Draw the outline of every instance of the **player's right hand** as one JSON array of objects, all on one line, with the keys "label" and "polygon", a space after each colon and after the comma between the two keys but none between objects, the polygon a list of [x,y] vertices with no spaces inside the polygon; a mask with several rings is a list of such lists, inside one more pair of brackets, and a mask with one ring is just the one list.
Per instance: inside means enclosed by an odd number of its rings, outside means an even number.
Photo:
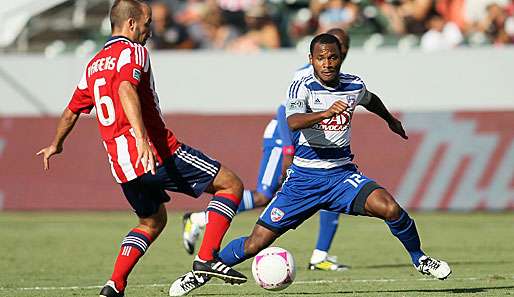
[{"label": "player's right hand", "polygon": [[136,144],[138,153],[138,157],[136,161],[136,168],[138,168],[140,162],[143,167],[145,173],[149,171],[154,175],[156,174],[156,169],[155,171],[156,163],[156,157],[148,140],[138,139],[136,139]]},{"label": "player's right hand", "polygon": [[348,107],[348,105],[344,102],[340,100],[334,102],[330,108],[325,111],[325,118],[331,118],[336,115],[342,114]]},{"label": "player's right hand", "polygon": [[49,146],[44,148],[39,151],[36,155],[43,155],[44,170],[48,170],[49,168],[49,160],[52,155],[58,154],[62,152],[63,148],[62,146],[51,145]]}]

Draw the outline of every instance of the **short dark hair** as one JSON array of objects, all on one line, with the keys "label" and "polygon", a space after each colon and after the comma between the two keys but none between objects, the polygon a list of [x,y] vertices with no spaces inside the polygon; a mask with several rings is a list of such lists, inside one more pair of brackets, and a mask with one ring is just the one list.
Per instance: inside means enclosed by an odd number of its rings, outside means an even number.
[{"label": "short dark hair", "polygon": [[350,46],[350,38],[346,31],[340,28],[331,28],[333,29],[329,29],[326,33],[329,34],[334,35],[339,38],[341,44],[341,48],[344,48],[345,50],[349,50]]},{"label": "short dark hair", "polygon": [[314,48],[316,44],[336,44],[338,51],[340,50],[341,44],[338,39],[338,38],[330,34],[324,33],[318,35],[313,38],[310,44],[310,54],[313,55]]},{"label": "short dark hair", "polygon": [[142,6],[143,2],[139,0],[115,0],[112,6],[110,11],[110,15],[111,29],[118,28],[122,25],[122,23],[131,18],[135,19],[139,19],[143,13]]}]

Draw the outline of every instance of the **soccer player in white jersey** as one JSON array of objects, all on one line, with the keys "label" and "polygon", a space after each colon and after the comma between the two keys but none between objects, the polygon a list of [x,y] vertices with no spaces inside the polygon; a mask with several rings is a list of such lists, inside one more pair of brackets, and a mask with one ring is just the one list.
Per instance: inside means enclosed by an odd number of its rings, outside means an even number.
[{"label": "soccer player in white jersey", "polygon": [[[263,136],[262,152],[257,182],[256,190],[244,189],[243,198],[236,212],[243,212],[268,205],[279,189],[286,175],[286,170],[292,163],[295,149],[293,143],[292,134],[287,124],[285,109],[286,102],[283,102],[277,110],[276,115],[266,126]],[[338,262],[337,257],[328,254],[338,228],[340,213],[321,210],[319,216],[319,228],[317,242],[307,266],[308,270],[337,271],[346,271],[351,267]],[[183,244],[187,253],[193,254],[197,240],[206,223],[205,212],[188,212],[183,215]],[[336,36],[341,43],[342,60],[344,61],[350,46],[350,39],[347,33],[339,28],[331,28],[327,33]],[[300,78],[312,72],[312,66],[310,63],[298,69],[294,74],[294,78]]]},{"label": "soccer player in white jersey", "polygon": [[[281,190],[262,213],[250,236],[237,238],[226,245],[219,255],[220,260],[229,265],[235,265],[249,259],[268,246],[289,229],[293,229],[321,209],[353,215],[360,215],[374,217],[384,220],[393,235],[399,239],[410,256],[414,267],[421,273],[443,280],[450,276],[451,270],[446,262],[427,256],[422,250],[419,236],[414,222],[385,189],[357,170],[350,147],[352,115],[357,105],[362,105],[369,111],[376,114],[386,121],[391,131],[407,140],[407,136],[400,122],[386,108],[378,96],[367,90],[362,80],[358,76],[340,73],[342,59],[339,40],[331,34],[320,34],[311,41],[309,58],[313,68],[312,72],[293,81],[289,86],[286,113],[289,128],[294,131],[295,155]],[[208,279],[192,282],[186,277],[180,277],[170,286],[170,296],[181,296],[204,284]]]}]

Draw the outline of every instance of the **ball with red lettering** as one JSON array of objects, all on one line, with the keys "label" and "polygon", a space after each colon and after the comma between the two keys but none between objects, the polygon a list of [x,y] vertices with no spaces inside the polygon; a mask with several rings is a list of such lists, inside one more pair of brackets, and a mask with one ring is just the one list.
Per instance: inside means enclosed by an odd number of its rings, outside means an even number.
[{"label": "ball with red lettering", "polygon": [[261,287],[267,290],[277,291],[285,289],[294,281],[296,269],[294,259],[291,253],[284,249],[279,247],[268,247],[257,254],[254,258],[252,265],[252,274],[257,284]]}]

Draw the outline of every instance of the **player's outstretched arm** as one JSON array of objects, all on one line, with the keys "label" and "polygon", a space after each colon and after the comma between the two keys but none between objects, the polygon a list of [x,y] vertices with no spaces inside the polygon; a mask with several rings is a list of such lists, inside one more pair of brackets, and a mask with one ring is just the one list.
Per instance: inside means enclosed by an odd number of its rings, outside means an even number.
[{"label": "player's outstretched arm", "polygon": [[136,163],[136,169],[140,163],[141,163],[145,172],[149,171],[153,174],[155,174],[155,166],[156,158],[150,144],[145,126],[143,121],[139,96],[138,97],[136,87],[127,81],[121,82],[118,90],[123,109],[133,129],[136,136],[136,144],[138,152],[138,157]]},{"label": "player's outstretched arm", "polygon": [[375,93],[369,92],[371,94],[371,98],[368,104],[363,105],[367,110],[378,115],[388,123],[390,129],[395,133],[399,135],[405,139],[409,139],[400,121],[393,116],[387,109],[381,100]]},{"label": "player's outstretched arm", "polygon": [[331,118],[344,112],[348,106],[345,102],[338,100],[328,109],[324,111],[319,112],[303,113],[296,113],[291,115],[287,117],[288,127],[293,131],[306,128],[311,127],[316,124],[325,119]]},{"label": "player's outstretched arm", "polygon": [[49,146],[44,148],[39,151],[36,155],[42,155],[43,157],[44,169],[47,170],[49,169],[49,160],[51,156],[57,154],[61,153],[63,149],[63,145],[64,141],[73,128],[75,124],[79,117],[79,114],[73,113],[70,109],[66,108],[62,114],[58,122],[56,134],[53,141]]}]

